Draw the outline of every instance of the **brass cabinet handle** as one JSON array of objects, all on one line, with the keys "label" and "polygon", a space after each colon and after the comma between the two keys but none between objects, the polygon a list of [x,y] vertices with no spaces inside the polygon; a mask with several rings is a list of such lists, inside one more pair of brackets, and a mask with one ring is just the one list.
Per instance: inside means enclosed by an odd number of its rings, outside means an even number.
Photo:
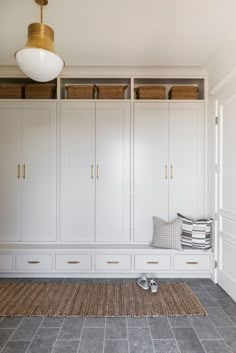
[{"label": "brass cabinet handle", "polygon": [[171,179],[173,179],[173,165],[170,166],[171,174]]},{"label": "brass cabinet handle", "polygon": [[80,264],[80,261],[67,261],[68,264]]},{"label": "brass cabinet handle", "polygon": [[165,165],[165,178],[166,180],[168,176],[167,173],[167,165]]},{"label": "brass cabinet handle", "polygon": [[20,179],[20,164],[18,164],[17,169],[17,178]]},{"label": "brass cabinet handle", "polygon": [[192,265],[199,264],[199,262],[195,261],[187,261],[186,264]]},{"label": "brass cabinet handle", "polygon": [[117,261],[107,261],[107,264],[119,264],[119,262]]},{"label": "brass cabinet handle", "polygon": [[94,177],[94,166],[95,165],[91,164],[91,179],[95,178]]},{"label": "brass cabinet handle", "polygon": [[97,176],[96,176],[98,180],[99,176],[99,165],[97,165],[97,174],[96,172]]},{"label": "brass cabinet handle", "polygon": [[26,166],[27,165],[23,164],[23,177],[25,180],[26,176]]},{"label": "brass cabinet handle", "polygon": [[28,264],[40,264],[40,261],[28,261]]},{"label": "brass cabinet handle", "polygon": [[146,264],[159,264],[159,261],[147,261]]}]

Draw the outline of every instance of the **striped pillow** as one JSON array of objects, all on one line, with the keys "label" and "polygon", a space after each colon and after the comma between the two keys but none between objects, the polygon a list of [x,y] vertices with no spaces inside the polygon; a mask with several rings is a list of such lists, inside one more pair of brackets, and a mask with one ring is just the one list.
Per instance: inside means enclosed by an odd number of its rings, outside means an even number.
[{"label": "striped pillow", "polygon": [[177,215],[182,221],[182,229],[181,242],[183,246],[198,249],[207,249],[211,248],[211,225],[213,220],[212,218],[204,219],[200,219],[196,220],[182,215],[178,213]]}]

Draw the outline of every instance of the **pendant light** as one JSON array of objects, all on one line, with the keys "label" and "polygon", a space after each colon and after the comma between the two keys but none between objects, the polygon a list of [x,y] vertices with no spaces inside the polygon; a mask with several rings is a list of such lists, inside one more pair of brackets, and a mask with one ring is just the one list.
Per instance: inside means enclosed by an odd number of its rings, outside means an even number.
[{"label": "pendant light", "polygon": [[59,75],[63,68],[65,64],[62,58],[55,53],[54,42],[54,33],[53,29],[49,26],[43,23],[43,7],[48,4],[48,0],[34,0],[40,6],[41,14],[41,23],[31,23],[28,27],[28,38],[26,43],[24,47],[15,53],[16,62],[25,75],[36,81],[42,82],[46,82],[55,79]]}]

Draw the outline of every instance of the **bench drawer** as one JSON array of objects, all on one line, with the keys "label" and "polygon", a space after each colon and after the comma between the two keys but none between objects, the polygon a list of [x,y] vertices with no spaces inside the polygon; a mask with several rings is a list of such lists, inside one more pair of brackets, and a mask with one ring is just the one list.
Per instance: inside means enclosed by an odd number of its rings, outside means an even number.
[{"label": "bench drawer", "polygon": [[115,271],[126,270],[130,270],[131,268],[131,256],[129,255],[96,255],[95,258],[95,266],[96,270],[108,270]]},{"label": "bench drawer", "polygon": [[68,270],[66,271],[75,270],[91,270],[92,266],[92,259],[91,255],[82,255],[78,254],[74,255],[70,254],[68,255],[56,255],[56,270]]},{"label": "bench drawer", "polygon": [[19,254],[21,255],[16,255],[16,270],[32,271],[51,270],[52,270],[52,256],[49,254],[25,254],[23,255]]},{"label": "bench drawer", "polygon": [[168,255],[135,255],[135,270],[144,270],[149,271],[147,270],[157,271],[161,270],[166,271],[171,269],[171,257]]},{"label": "bench drawer", "polygon": [[177,271],[210,271],[211,269],[211,256],[206,254],[207,255],[192,254],[194,255],[175,255],[174,258],[174,269]]}]

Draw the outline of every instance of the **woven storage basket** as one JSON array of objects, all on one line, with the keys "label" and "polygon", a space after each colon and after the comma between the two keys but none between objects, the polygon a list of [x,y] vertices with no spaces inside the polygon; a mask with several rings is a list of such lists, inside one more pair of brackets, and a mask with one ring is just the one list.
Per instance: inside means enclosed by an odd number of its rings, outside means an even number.
[{"label": "woven storage basket", "polygon": [[25,98],[28,99],[51,99],[55,98],[56,86],[55,84],[27,84],[25,87]]},{"label": "woven storage basket", "polygon": [[94,85],[68,85],[66,86],[67,94],[67,98],[70,99],[93,99],[94,97],[95,89]]},{"label": "woven storage basket", "polygon": [[126,85],[96,85],[97,94],[97,98],[100,99],[124,99],[124,93],[128,86]]},{"label": "woven storage basket", "polygon": [[137,88],[136,89],[136,93],[137,99],[165,99],[165,87],[163,86],[141,86]]},{"label": "woven storage basket", "polygon": [[170,91],[169,94],[169,98],[172,99],[198,99],[198,91],[199,93],[198,87],[192,86],[173,86]]},{"label": "woven storage basket", "polygon": [[0,99],[19,99],[23,98],[23,85],[19,84],[0,84]]}]

